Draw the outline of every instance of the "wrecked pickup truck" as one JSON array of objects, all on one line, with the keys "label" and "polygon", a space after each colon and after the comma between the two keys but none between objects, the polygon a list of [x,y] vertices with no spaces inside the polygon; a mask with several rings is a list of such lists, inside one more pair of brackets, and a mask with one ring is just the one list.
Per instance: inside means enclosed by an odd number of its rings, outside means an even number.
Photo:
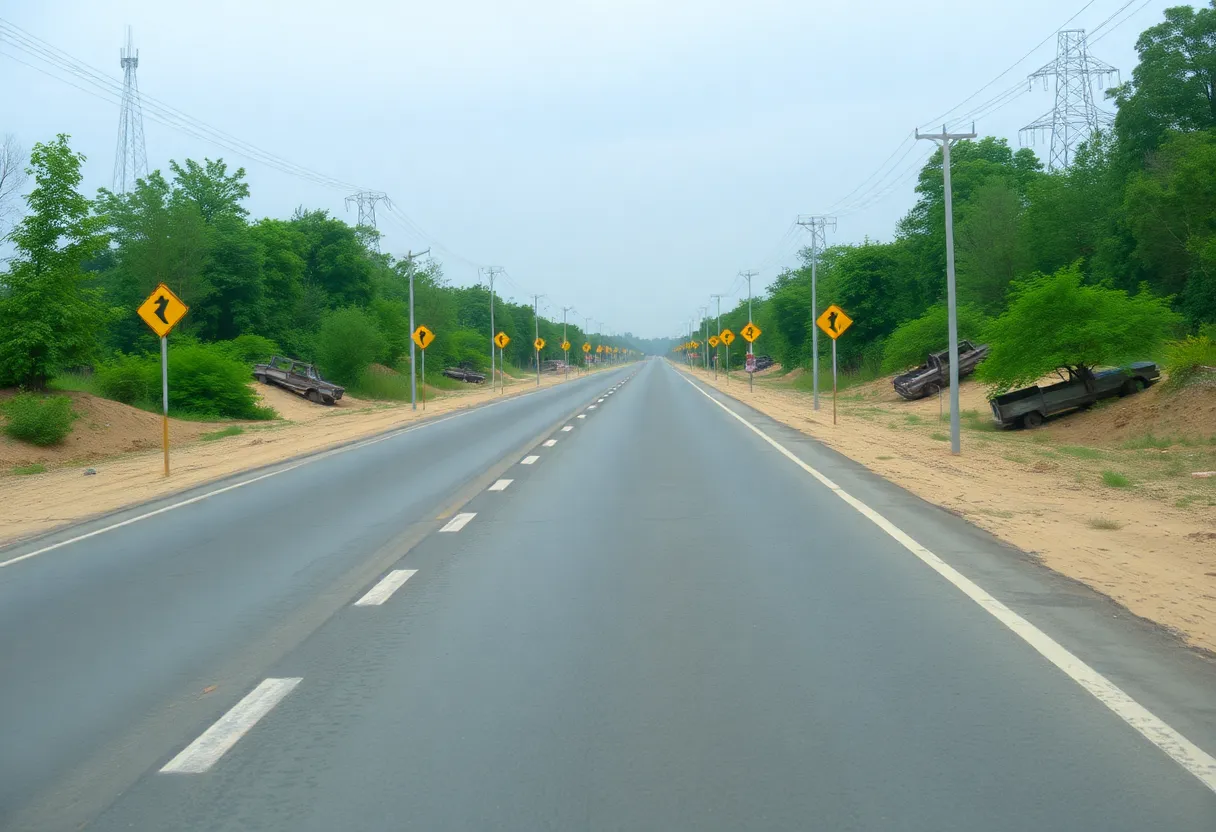
[{"label": "wrecked pickup truck", "polygon": [[448,367],[441,372],[443,376],[468,383],[484,383],[486,379],[486,375],[473,370],[461,367]]},{"label": "wrecked pickup truck", "polygon": [[[896,392],[906,400],[915,400],[935,395],[949,384],[949,349],[927,355],[926,363],[914,369],[895,377],[893,383]],[[958,343],[959,357],[959,379],[972,373],[980,362],[988,355],[989,345],[975,346],[970,340],[963,340]]]},{"label": "wrecked pickup truck", "polygon": [[1100,399],[1137,393],[1159,380],[1160,376],[1157,365],[1152,362],[1138,362],[1123,367],[1095,372],[1086,366],[1060,368],[1057,373],[1063,380],[1045,387],[1033,386],[1001,395],[989,400],[996,421],[1003,426],[1037,427],[1049,416],[1069,410],[1088,407]]},{"label": "wrecked pickup truck", "polygon": [[268,363],[254,365],[253,376],[259,382],[281,387],[302,396],[315,403],[329,405],[335,404],[344,395],[344,388],[325,381],[313,365],[287,358],[276,356]]}]

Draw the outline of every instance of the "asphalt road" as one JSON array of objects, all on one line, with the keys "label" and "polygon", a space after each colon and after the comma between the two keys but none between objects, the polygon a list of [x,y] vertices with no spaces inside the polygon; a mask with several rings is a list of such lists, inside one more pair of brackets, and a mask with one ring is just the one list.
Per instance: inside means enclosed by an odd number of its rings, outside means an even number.
[{"label": "asphalt road", "polygon": [[[662,362],[649,361],[385,438],[0,568],[0,829],[416,830],[1205,830],[1216,829],[1216,770],[1204,769],[1216,747],[1216,667],[1110,603],[795,433],[728,401],[747,425]],[[0,553],[0,561],[111,524],[113,519]],[[960,589],[969,579],[989,593],[982,604]]]}]

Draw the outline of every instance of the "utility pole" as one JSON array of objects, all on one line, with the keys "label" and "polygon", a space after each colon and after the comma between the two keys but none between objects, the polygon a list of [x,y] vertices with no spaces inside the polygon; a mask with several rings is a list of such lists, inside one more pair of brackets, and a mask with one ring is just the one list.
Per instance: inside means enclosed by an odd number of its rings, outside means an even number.
[{"label": "utility pole", "polygon": [[[494,352],[495,347],[494,340],[496,334],[494,322],[494,278],[497,273],[502,273],[503,269],[499,267],[492,267],[485,267],[485,271],[488,275],[490,298],[490,343],[491,365],[490,381],[492,387],[494,378],[495,357]],[[505,385],[505,373],[503,373],[503,380]],[[479,274],[483,271],[479,266]],[[502,372],[502,366],[498,369]]]},{"label": "utility pole", "polygon": [[[760,273],[754,270],[750,270],[745,272],[738,273],[747,280],[748,288],[748,323],[753,323],[752,314],[752,279]],[[750,393],[753,389],[753,372],[748,372],[749,388]],[[754,356],[752,342],[748,341],[747,356]]]},{"label": "utility pole", "polygon": [[[591,344],[591,320],[590,316],[584,316],[585,320],[584,330],[584,336],[587,344]],[[584,372],[588,371],[591,359],[591,352],[586,352],[584,355]]]},{"label": "utility pole", "polygon": [[386,193],[378,191],[359,191],[345,199],[345,204],[348,211],[352,203],[356,204],[358,211],[357,227],[370,228],[375,232],[372,244],[377,253],[380,253],[379,238],[375,209],[377,202],[384,202],[389,209],[393,208],[392,202]]},{"label": "utility pole", "polygon": [[125,72],[120,110],[120,123],[111,190],[115,193],[123,193],[134,188],[137,180],[148,176],[142,109],[136,71],[139,63],[139,51],[134,48],[132,27],[128,26],[126,47],[120,50],[120,64]]},{"label": "utility pole", "polygon": [[708,371],[709,367],[708,356],[708,306],[702,306],[698,311],[702,321],[703,337],[703,360],[704,368]]},{"label": "utility pole", "polygon": [[411,405],[413,410],[417,409],[417,398],[415,364],[415,343],[413,339],[413,334],[416,328],[414,310],[414,277],[413,260],[430,252],[430,248],[417,254],[407,252],[406,260],[409,277],[409,310],[410,344],[411,386]]},{"label": "utility pole", "polygon": [[1100,89],[1114,80],[1117,84],[1121,76],[1116,68],[1096,58],[1088,52],[1085,29],[1063,30],[1058,33],[1057,58],[1030,75],[1029,80],[1041,79],[1046,87],[1048,77],[1055,80],[1055,101],[1053,110],[1018,132],[1036,134],[1041,131],[1051,131],[1048,169],[1061,170],[1071,165],[1077,147],[1100,129],[1113,123],[1113,115],[1096,107],[1093,88],[1096,82]]},{"label": "utility pole", "polygon": [[[535,336],[536,340],[539,340],[539,328],[538,305],[539,299],[543,295],[534,294],[534,314]],[[540,349],[535,349],[536,373],[536,386],[540,387]]]},{"label": "utility pole", "polygon": [[[721,313],[720,309],[722,294],[714,294],[710,296],[711,300],[716,300],[717,304],[717,330],[716,334],[720,336],[722,331],[721,324]],[[718,368],[718,361],[719,353],[715,347],[714,375],[716,381]]]},{"label": "utility pole", "polygon": [[919,129],[914,133],[917,139],[930,140],[940,144],[942,149],[944,188],[944,201],[947,271],[949,375],[951,410],[951,453],[957,455],[961,453],[959,400],[958,350],[958,335],[957,328],[955,262],[953,232],[950,148],[957,141],[977,138],[973,127],[970,133],[949,133],[943,124],[942,132],[938,134],[920,134]]},{"label": "utility pole", "polygon": [[[825,234],[827,229],[836,230],[836,218],[823,216],[799,216],[796,224],[810,230],[812,241],[811,322],[816,320],[819,314],[817,304],[817,261],[819,251],[826,247]],[[818,326],[812,325],[812,358],[813,410],[819,410],[819,375]]]},{"label": "utility pole", "polygon": [[[571,306],[567,306],[562,308],[563,314],[563,344],[568,343],[567,332],[567,313],[575,308]],[[564,354],[565,372],[566,379],[568,379],[569,373],[569,349],[563,349]]]}]

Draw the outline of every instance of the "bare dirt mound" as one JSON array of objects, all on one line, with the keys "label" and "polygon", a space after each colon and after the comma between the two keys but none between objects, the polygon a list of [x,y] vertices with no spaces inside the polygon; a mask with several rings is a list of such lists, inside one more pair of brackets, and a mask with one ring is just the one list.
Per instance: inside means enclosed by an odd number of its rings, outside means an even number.
[{"label": "bare dirt mound", "polygon": [[[72,399],[74,410],[81,416],[75,422],[71,433],[61,444],[44,448],[0,436],[0,470],[20,465],[43,464],[57,464],[92,461],[122,453],[160,448],[162,433],[162,419],[160,415],[81,392],[63,393]],[[170,443],[176,445],[195,440],[199,435],[217,429],[216,423],[180,421],[170,418]],[[12,395],[12,390],[1,394],[5,398]]]},{"label": "bare dirt mound", "polygon": [[1055,438],[1086,444],[1116,444],[1151,434],[1159,438],[1206,441],[1216,437],[1216,387],[1194,386],[1174,391],[1164,384],[1157,384],[1141,393],[1120,399],[1114,399],[1089,411],[1076,413],[1050,422],[1044,429]]},{"label": "bare dirt mound", "polygon": [[259,405],[272,407],[283,419],[301,423],[312,421],[334,413],[366,406],[364,401],[345,395],[335,405],[329,406],[311,402],[301,396],[284,389],[272,385],[253,382],[253,386],[259,398]]},{"label": "bare dirt mound", "polygon": [[783,366],[779,363],[774,363],[768,367],[755,373],[755,377],[760,377],[772,375],[777,375],[783,372]]}]

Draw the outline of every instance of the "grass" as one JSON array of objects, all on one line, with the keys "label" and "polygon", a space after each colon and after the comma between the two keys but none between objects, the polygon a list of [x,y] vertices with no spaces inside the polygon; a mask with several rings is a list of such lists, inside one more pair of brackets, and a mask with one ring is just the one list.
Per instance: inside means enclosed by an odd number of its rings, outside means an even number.
[{"label": "grass", "polygon": [[1025,457],[1014,454],[1007,454],[1002,457],[1009,461],[1019,464],[1028,464],[1029,460]]},{"label": "grass", "polygon": [[1108,518],[1096,517],[1088,520],[1088,525],[1092,528],[1099,530],[1108,530],[1112,531],[1122,528],[1122,524],[1117,521]]},{"label": "grass", "polygon": [[881,455],[875,458],[881,461],[885,461],[894,459],[894,457],[886,455]]},{"label": "grass", "polygon": [[1131,450],[1142,449],[1165,449],[1176,443],[1175,440],[1162,437],[1157,437],[1151,433],[1128,440],[1122,444],[1122,448]]},{"label": "grass", "polygon": [[53,390],[68,392],[82,392],[101,397],[96,377],[92,374],[88,374],[77,372],[65,372],[49,382],[48,387]]},{"label": "grass", "polygon": [[950,436],[946,434],[939,432],[935,432],[931,434],[931,438],[935,440],[942,441],[950,441]]},{"label": "grass", "polygon": [[1059,453],[1081,459],[1094,460],[1104,458],[1104,454],[1096,449],[1082,446],[1061,446],[1057,449]]},{"label": "grass", "polygon": [[44,473],[48,470],[45,465],[38,463],[29,465],[13,467],[10,472],[15,475],[32,475]]},{"label": "grass", "polygon": [[960,416],[963,426],[970,430],[986,432],[994,432],[999,429],[999,425],[991,418],[976,410],[973,409],[960,411]]},{"label": "grass", "polygon": [[923,423],[923,419],[917,414],[905,414],[905,421],[909,424],[919,424]]},{"label": "grass", "polygon": [[1125,488],[1130,487],[1131,482],[1124,474],[1109,470],[1105,470],[1101,475],[1104,485],[1115,488]]},{"label": "grass", "polygon": [[228,437],[243,434],[245,431],[243,427],[236,425],[232,425],[222,429],[202,434],[199,439],[205,442],[214,441]]}]

